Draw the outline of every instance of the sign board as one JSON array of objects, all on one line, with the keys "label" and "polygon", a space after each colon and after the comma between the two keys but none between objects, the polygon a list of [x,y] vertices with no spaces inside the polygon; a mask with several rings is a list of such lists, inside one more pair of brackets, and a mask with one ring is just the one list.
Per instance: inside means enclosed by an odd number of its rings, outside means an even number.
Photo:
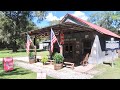
[{"label": "sign board", "polygon": [[46,79],[46,73],[44,73],[40,72],[42,73],[37,73],[37,79]]},{"label": "sign board", "polygon": [[60,35],[60,44],[64,44],[64,34],[62,32]]},{"label": "sign board", "polygon": [[7,71],[12,71],[14,69],[13,58],[11,57],[5,57],[7,58],[3,58],[3,62],[4,70]]},{"label": "sign board", "polygon": [[119,49],[119,41],[106,41],[106,49],[108,50]]}]

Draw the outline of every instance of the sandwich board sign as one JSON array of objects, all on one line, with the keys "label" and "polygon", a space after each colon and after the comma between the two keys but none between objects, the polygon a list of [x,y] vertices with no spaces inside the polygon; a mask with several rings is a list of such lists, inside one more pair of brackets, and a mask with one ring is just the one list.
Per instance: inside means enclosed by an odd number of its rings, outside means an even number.
[{"label": "sandwich board sign", "polygon": [[46,73],[40,72],[41,73],[37,73],[37,79],[46,79]]},{"label": "sandwich board sign", "polygon": [[111,41],[106,41],[106,50],[114,50],[119,49],[119,41],[114,41],[114,38],[111,38]]},{"label": "sandwich board sign", "polygon": [[111,41],[106,41],[106,50],[111,50],[112,52],[112,68],[113,66],[113,51],[117,49],[119,49],[119,41],[114,41],[114,38],[111,38]]}]

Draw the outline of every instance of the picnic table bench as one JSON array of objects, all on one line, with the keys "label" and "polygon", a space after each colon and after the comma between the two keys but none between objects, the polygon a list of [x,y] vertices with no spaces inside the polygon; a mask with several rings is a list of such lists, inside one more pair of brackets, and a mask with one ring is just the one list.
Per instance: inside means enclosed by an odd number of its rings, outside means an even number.
[{"label": "picnic table bench", "polygon": [[74,63],[68,62],[64,62],[64,65],[67,67],[71,67],[69,68],[74,69]]}]

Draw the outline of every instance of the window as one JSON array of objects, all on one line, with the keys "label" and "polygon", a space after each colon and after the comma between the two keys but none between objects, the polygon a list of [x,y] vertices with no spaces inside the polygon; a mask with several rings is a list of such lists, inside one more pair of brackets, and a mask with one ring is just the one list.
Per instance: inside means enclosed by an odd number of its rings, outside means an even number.
[{"label": "window", "polygon": [[70,46],[70,52],[72,52],[72,46]]},{"label": "window", "polygon": [[68,51],[68,46],[65,46],[65,51]]}]

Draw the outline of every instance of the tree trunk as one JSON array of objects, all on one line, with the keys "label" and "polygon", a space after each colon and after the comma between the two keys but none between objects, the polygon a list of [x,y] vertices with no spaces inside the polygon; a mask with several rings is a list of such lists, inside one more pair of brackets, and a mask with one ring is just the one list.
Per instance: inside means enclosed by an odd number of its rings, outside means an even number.
[{"label": "tree trunk", "polygon": [[13,42],[13,46],[12,50],[13,52],[17,52],[17,46],[16,41]]},{"label": "tree trunk", "polygon": [[17,52],[17,48],[14,47],[13,50],[13,52]]}]

